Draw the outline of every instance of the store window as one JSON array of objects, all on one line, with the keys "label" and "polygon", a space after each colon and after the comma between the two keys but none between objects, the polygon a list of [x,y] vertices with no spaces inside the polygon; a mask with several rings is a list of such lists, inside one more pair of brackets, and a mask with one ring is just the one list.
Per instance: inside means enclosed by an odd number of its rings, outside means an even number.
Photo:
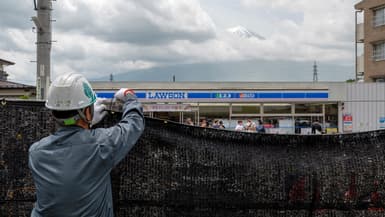
[{"label": "store window", "polygon": [[264,114],[291,114],[291,104],[264,104],[263,107]]},{"label": "store window", "polygon": [[187,111],[183,111],[182,114],[181,122],[183,122],[185,124],[189,124],[198,125],[199,121],[198,116],[198,104],[196,103],[182,103],[187,106],[191,108]]},{"label": "store window", "polygon": [[210,125],[214,120],[228,120],[230,115],[230,104],[228,103],[200,103],[199,106],[199,122],[202,122],[202,120],[206,120]]},{"label": "store window", "polygon": [[322,104],[296,104],[295,107],[295,113],[298,114],[315,114],[322,113]]},{"label": "store window", "polygon": [[232,114],[235,115],[242,115],[251,116],[260,114],[260,104],[232,104]]},{"label": "store window", "polygon": [[376,61],[385,60],[385,41],[381,41],[383,42],[380,42],[373,44],[373,60]]},{"label": "store window", "polygon": [[275,117],[264,117],[263,120],[263,124],[265,128],[267,133],[278,134],[293,134],[294,132],[294,124],[292,118],[293,117],[277,116],[273,116]]},{"label": "store window", "polygon": [[[246,116],[240,116],[233,118],[230,120],[224,119],[223,121],[225,125],[226,129],[236,130],[235,129],[235,128],[238,123],[238,121],[242,121],[243,126],[244,126],[246,131],[252,132],[256,132],[256,128],[255,127],[259,124],[259,120],[263,120],[262,119],[260,116],[252,117],[253,118]],[[252,126],[253,125],[253,128],[249,128],[247,127],[252,127],[248,124],[249,120]]]},{"label": "store window", "polygon": [[143,103],[142,106],[143,104],[144,115],[147,117],[151,117],[156,118],[173,121],[183,123],[185,118],[191,118],[193,122],[197,122],[197,104],[191,103]]},{"label": "store window", "polygon": [[381,7],[383,8],[375,9],[373,12],[374,16],[373,17],[373,26],[376,27],[380,26],[385,25],[385,7]]}]

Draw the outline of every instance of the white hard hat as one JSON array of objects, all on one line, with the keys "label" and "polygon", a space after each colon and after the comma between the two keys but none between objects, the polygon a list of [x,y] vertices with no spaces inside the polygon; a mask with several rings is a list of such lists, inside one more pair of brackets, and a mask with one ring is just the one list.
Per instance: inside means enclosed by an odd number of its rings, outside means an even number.
[{"label": "white hard hat", "polygon": [[45,105],[48,109],[61,111],[74,110],[81,109],[93,104],[96,100],[96,95],[92,89],[91,85],[83,75],[79,74],[72,73],[68,74],[62,75],[55,79],[49,88]]}]

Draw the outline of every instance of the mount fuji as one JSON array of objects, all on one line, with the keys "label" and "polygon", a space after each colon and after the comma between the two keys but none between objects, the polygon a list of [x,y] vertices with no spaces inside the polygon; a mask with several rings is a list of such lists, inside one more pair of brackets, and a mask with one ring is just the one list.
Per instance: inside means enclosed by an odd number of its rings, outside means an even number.
[{"label": "mount fuji", "polygon": [[242,26],[235,26],[237,27],[228,28],[227,30],[228,32],[238,36],[242,38],[256,38],[260,40],[265,40],[265,38],[263,36],[259,35],[256,33],[250,30],[249,30]]}]

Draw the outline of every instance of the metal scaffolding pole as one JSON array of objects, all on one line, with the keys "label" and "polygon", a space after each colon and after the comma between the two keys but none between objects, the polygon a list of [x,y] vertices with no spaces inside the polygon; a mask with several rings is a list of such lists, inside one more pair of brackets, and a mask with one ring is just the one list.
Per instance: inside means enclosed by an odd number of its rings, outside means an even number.
[{"label": "metal scaffolding pole", "polygon": [[36,99],[45,99],[50,82],[50,70],[51,48],[52,39],[51,18],[52,4],[52,0],[38,0],[34,0],[35,8],[37,12],[37,17],[32,17],[32,21],[36,24],[37,42],[36,41],[37,48],[37,60],[36,83]]}]

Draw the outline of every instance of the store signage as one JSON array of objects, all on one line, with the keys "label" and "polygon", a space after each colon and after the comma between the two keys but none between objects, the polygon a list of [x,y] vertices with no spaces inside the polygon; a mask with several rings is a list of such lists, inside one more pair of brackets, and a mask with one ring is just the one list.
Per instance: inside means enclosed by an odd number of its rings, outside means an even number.
[{"label": "store signage", "polygon": [[[276,99],[280,100],[293,99],[297,100],[320,99],[328,99],[329,95],[328,91],[311,91],[313,90],[305,91],[241,91],[179,91],[143,91],[137,90],[139,91],[134,91],[139,99],[152,100],[174,100],[203,99],[230,100],[237,100],[241,99],[252,100],[272,100]],[[97,96],[101,98],[113,98],[115,92],[111,91],[97,91]]]},{"label": "store signage", "polygon": [[255,98],[255,93],[241,93],[239,94],[240,98]]},{"label": "store signage", "polygon": [[344,132],[352,132],[353,130],[353,119],[351,114],[344,114],[343,117],[343,126]]},{"label": "store signage", "polygon": [[143,108],[144,112],[187,112],[192,111],[191,105],[185,104],[143,104]]},{"label": "store signage", "polygon": [[184,99],[188,98],[187,96],[187,92],[171,91],[152,91],[150,92],[146,92],[146,98],[149,99]]}]

